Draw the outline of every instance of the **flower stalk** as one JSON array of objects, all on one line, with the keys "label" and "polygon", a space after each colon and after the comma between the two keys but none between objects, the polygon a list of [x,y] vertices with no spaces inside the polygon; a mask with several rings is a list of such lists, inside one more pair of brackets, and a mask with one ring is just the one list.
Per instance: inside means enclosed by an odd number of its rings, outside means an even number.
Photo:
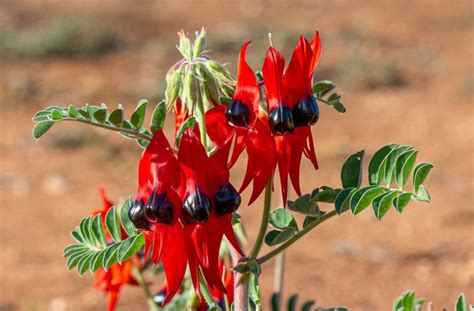
[{"label": "flower stalk", "polygon": [[140,268],[135,265],[133,265],[132,270],[136,280],[138,283],[143,289],[145,293],[148,306],[150,311],[158,311],[159,309],[153,298],[153,296],[147,283],[142,272],[141,272]]},{"label": "flower stalk", "polygon": [[249,259],[256,259],[263,245],[263,243],[268,226],[269,218],[271,209],[272,189],[272,177],[265,187],[264,204],[262,219],[258,235],[254,246],[250,254]]}]

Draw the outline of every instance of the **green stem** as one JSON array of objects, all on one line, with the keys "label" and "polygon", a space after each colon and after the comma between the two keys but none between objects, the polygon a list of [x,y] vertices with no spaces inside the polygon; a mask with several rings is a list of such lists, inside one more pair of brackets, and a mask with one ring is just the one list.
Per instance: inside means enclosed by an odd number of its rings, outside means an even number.
[{"label": "green stem", "polygon": [[144,276],[141,271],[140,268],[135,265],[133,265],[133,270],[135,278],[138,283],[143,289],[146,295],[147,299],[146,298],[149,308],[150,311],[158,311],[159,309],[158,305],[154,302],[153,296],[144,277]]},{"label": "green stem", "polygon": [[208,306],[208,309],[213,308],[215,309],[213,310],[218,310],[222,311],[222,310],[216,303],[213,297],[208,288],[201,271],[199,271],[199,285],[201,293],[206,302]]},{"label": "green stem", "polygon": [[332,104],[320,97],[315,96],[315,99],[318,101],[320,101],[324,103],[330,105],[334,105]]},{"label": "green stem", "polygon": [[68,118],[64,118],[63,121],[75,121],[86,124],[118,132],[138,138],[150,141],[152,138],[151,136],[143,133],[138,132],[138,130],[134,130],[130,129],[120,128],[113,126],[105,124],[97,123],[87,120]]},{"label": "green stem", "polygon": [[338,213],[334,210],[319,218],[312,223],[308,225],[296,234],[290,239],[284,243],[280,246],[259,258],[257,260],[260,265],[267,261],[274,257],[285,250],[305,235],[313,229],[322,223],[336,215]]},{"label": "green stem", "polygon": [[267,230],[269,219],[270,212],[271,208],[272,188],[272,177],[267,184],[265,188],[264,206],[263,211],[262,219],[258,235],[254,246],[249,256],[250,259],[256,259],[260,250],[263,245],[264,238]]}]

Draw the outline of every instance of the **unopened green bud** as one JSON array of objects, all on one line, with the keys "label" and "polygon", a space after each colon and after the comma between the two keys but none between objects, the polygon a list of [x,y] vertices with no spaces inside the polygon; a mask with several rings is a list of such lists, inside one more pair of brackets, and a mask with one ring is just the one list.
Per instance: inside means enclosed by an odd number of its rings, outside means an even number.
[{"label": "unopened green bud", "polygon": [[188,60],[192,60],[192,45],[190,40],[186,35],[182,29],[178,34],[179,38],[179,42],[178,49],[184,58]]},{"label": "unopened green bud", "polygon": [[204,27],[203,27],[201,31],[198,33],[194,42],[193,51],[193,57],[196,58],[202,56],[200,55],[204,53],[205,50],[206,40],[205,34],[206,36],[206,31]]},{"label": "unopened green bud", "polygon": [[179,95],[181,89],[182,83],[182,77],[181,79],[182,72],[181,70],[177,70],[170,74],[168,79],[167,80],[167,85],[165,93],[166,101],[166,105],[169,111],[170,110],[171,110],[175,102]]}]

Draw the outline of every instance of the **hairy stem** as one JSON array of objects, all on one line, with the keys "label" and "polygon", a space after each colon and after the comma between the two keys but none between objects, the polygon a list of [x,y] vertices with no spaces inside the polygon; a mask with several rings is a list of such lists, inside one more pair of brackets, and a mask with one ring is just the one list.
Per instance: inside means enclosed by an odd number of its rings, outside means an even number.
[{"label": "hairy stem", "polygon": [[336,215],[338,213],[334,210],[322,216],[316,220],[312,223],[308,225],[296,234],[290,239],[284,243],[280,246],[259,258],[257,259],[258,263],[262,264],[274,257],[285,250],[305,235],[313,229],[322,223]]},{"label": "hairy stem", "polygon": [[155,302],[154,303],[153,295],[150,290],[146,281],[139,267],[134,264],[132,270],[133,268],[133,273],[135,278],[138,283],[143,289],[145,293],[147,298],[146,298],[149,308],[150,311],[157,311],[160,309],[159,308]]},{"label": "hairy stem", "polygon": [[138,138],[150,141],[152,138],[151,136],[143,133],[141,133],[137,130],[128,129],[115,127],[107,124],[103,124],[89,121],[90,120],[85,120],[69,118],[64,118],[63,121],[75,121],[86,124],[118,132]]},{"label": "hairy stem", "polygon": [[[244,275],[235,271],[234,272],[234,311],[245,311],[249,310],[249,292],[248,288],[249,280],[248,274]],[[242,261],[246,259],[246,257],[241,255],[237,250],[233,248],[232,244],[226,239],[226,242],[230,251],[231,256],[232,260],[232,265],[235,266]]]},{"label": "hairy stem", "polygon": [[254,246],[250,254],[249,259],[256,259],[260,250],[263,245],[264,238],[267,230],[270,212],[271,208],[272,188],[272,179],[270,179],[266,186],[265,190],[264,205],[262,219],[258,235]]}]

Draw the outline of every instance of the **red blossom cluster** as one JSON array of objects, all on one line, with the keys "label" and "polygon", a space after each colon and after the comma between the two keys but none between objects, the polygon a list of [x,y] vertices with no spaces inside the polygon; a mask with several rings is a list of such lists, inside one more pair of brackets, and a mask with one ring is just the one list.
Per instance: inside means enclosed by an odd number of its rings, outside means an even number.
[{"label": "red blossom cluster", "polygon": [[[320,113],[311,89],[312,75],[321,52],[321,45],[318,33],[310,43],[302,35],[292,55],[288,68],[284,71],[285,60],[277,50],[270,46],[263,66],[264,86],[267,104],[266,110],[260,107],[261,91],[254,72],[244,59],[249,42],[242,47],[239,60],[237,86],[231,102],[227,105],[217,105],[204,115],[206,135],[201,135],[202,126],[192,126],[185,129],[179,139],[177,155],[175,154],[162,130],[157,130],[142,156],[139,165],[138,191],[129,215],[130,219],[145,236],[145,262],[149,257],[154,265],[161,261],[164,267],[167,281],[167,289],[163,304],[167,303],[178,291],[188,268],[195,289],[199,296],[199,275],[201,271],[212,293],[230,294],[223,281],[223,270],[219,265],[219,250],[223,237],[227,239],[236,252],[242,253],[231,224],[232,216],[241,203],[240,193],[253,181],[253,188],[250,204],[260,195],[278,167],[282,188],[283,199],[286,203],[288,175],[297,193],[301,193],[299,183],[299,167],[303,153],[318,168],[310,127],[317,122]],[[229,170],[245,149],[248,155],[247,168],[243,184],[238,192],[229,181]],[[190,115],[186,105],[178,96],[174,103],[177,131]],[[207,135],[217,147],[211,155],[207,154],[201,139]]]}]

